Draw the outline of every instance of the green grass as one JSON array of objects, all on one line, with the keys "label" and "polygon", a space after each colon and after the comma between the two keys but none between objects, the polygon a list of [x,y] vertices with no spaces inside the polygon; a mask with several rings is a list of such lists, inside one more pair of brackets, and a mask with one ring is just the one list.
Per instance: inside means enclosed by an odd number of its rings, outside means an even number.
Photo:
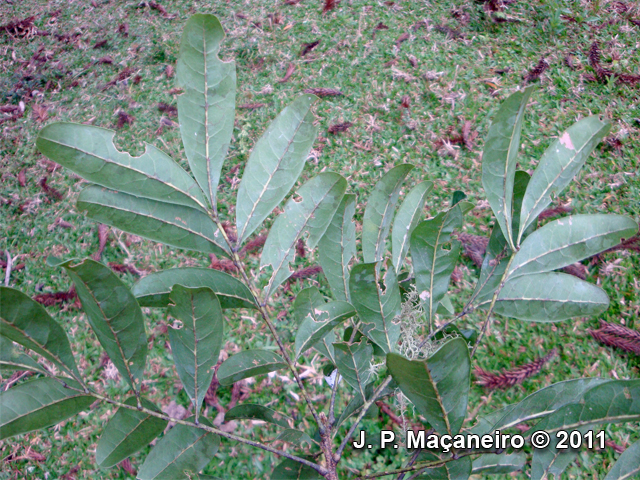
[{"label": "green grass", "polygon": [[[254,143],[277,113],[307,87],[339,88],[345,95],[322,100],[315,108],[321,136],[315,145],[316,159],[307,163],[304,179],[326,168],[343,174],[358,197],[360,219],[367,193],[383,172],[403,161],[417,165],[411,180],[428,179],[436,183],[425,214],[433,215],[447,205],[454,191],[463,190],[478,207],[467,218],[466,232],[489,235],[491,216],[480,185],[482,140],[501,101],[523,83],[522,76],[544,56],[551,66],[542,76],[525,118],[520,168],[531,169],[553,137],[582,117],[597,113],[613,122],[612,136],[622,143],[621,149],[599,146],[578,178],[558,200],[571,203],[576,213],[620,213],[640,218],[640,113],[639,86],[589,82],[588,50],[593,40],[601,43],[603,63],[619,72],[640,74],[639,28],[626,17],[640,18],[640,9],[618,14],[613,2],[541,1],[513,3],[505,13],[520,22],[496,24],[472,1],[437,2],[399,1],[390,6],[378,1],[344,0],[335,11],[321,15],[321,1],[303,0],[297,7],[269,1],[205,2],[162,2],[172,20],[136,1],[46,2],[28,0],[0,3],[2,23],[34,15],[37,31],[48,34],[18,39],[0,33],[0,105],[25,105],[24,117],[0,124],[0,251],[8,250],[25,268],[12,272],[10,285],[30,295],[69,289],[70,281],[61,270],[46,266],[46,256],[87,257],[99,248],[96,224],[75,212],[74,203],[82,184],[65,170],[48,164],[35,148],[36,132],[50,121],[73,121],[114,128],[121,109],[136,119],[117,131],[117,146],[138,155],[148,141],[185,165],[178,127],[165,127],[160,134],[159,102],[176,105],[175,78],[167,78],[166,67],[175,65],[182,28],[191,13],[216,13],[228,34],[222,48],[222,58],[236,58],[238,77],[237,104],[266,103],[262,109],[237,111],[234,139],[223,174],[240,179],[242,171],[229,173],[236,164],[243,165]],[[583,376],[638,378],[638,360],[599,345],[585,333],[598,322],[597,317],[546,325],[499,319],[476,356],[478,366],[491,371],[532,361],[555,347],[560,354],[538,375],[509,390],[489,393],[473,384],[469,410],[482,404],[478,414],[489,412],[553,382]],[[123,469],[97,470],[93,455],[101,428],[114,411],[102,406],[48,430],[27,434],[1,444],[2,478],[59,478],[72,473],[78,478],[131,478]],[[606,264],[591,268],[589,280],[605,288],[611,299],[611,308],[600,318],[633,326],[640,313],[638,257],[625,253],[606,256]],[[178,250],[112,231],[102,261],[130,262],[147,273],[175,266],[209,265],[206,256]],[[82,372],[110,395],[124,395],[126,388],[104,378],[99,345],[78,310],[50,307],[49,311],[67,330]],[[165,407],[171,400],[187,406],[165,344],[168,338],[157,328],[165,321],[160,312],[149,311],[148,333],[155,332],[149,368],[156,374],[148,383],[150,399]],[[266,478],[276,461],[272,456],[225,442],[207,470],[223,478]],[[273,404],[306,425],[290,384],[258,378],[249,388],[247,401]],[[274,346],[261,325],[250,322],[251,312],[228,317],[228,348]],[[609,449],[599,453],[585,452],[562,478],[602,478],[618,454]],[[452,156],[436,142],[451,128],[459,131],[467,119],[479,136],[471,150],[455,145]],[[286,337],[296,330],[290,314],[293,297],[304,286],[293,284],[291,291],[275,299],[274,312],[288,312],[278,325]],[[400,465],[388,452],[374,451],[355,455],[348,467]],[[454,287],[457,308],[472,291],[478,270],[465,258],[462,281]],[[609,438],[624,446],[638,440],[637,425],[605,427]],[[222,213],[232,220],[236,182],[223,182],[220,202]],[[275,431],[242,424],[235,433],[273,439]],[[57,202],[44,193],[37,182],[43,177],[65,197]],[[330,125],[348,121],[354,124],[347,132],[333,136],[326,131]],[[382,414],[364,424],[372,432],[390,423]],[[128,78],[105,88],[126,66],[134,70]],[[479,328],[482,318],[471,314],[460,326]],[[300,59],[302,43],[321,41],[313,51]],[[231,389],[222,387],[218,393],[222,406],[231,401]],[[438,31],[438,24],[459,30],[462,39]],[[297,67],[288,82],[278,84],[291,62]],[[324,398],[329,390],[319,381],[313,393]],[[450,14],[454,7],[469,18],[461,23]],[[116,31],[121,23],[128,23],[127,38]],[[410,97],[410,109],[401,109],[401,98]],[[138,467],[148,449],[131,459]],[[25,171],[26,186],[19,185],[20,172]],[[96,42],[107,39],[106,47],[94,49]],[[274,384],[280,392],[275,398],[269,392]],[[404,32],[409,34],[407,41],[395,43]],[[136,279],[128,273],[123,277],[130,285]],[[97,62],[109,55],[112,65]],[[564,62],[571,54],[574,70]],[[324,279],[318,279],[321,288],[328,293]],[[374,30],[382,21],[389,29]],[[78,34],[68,42],[60,36]],[[46,118],[37,118],[45,106]],[[320,373],[321,362],[312,363]]]}]

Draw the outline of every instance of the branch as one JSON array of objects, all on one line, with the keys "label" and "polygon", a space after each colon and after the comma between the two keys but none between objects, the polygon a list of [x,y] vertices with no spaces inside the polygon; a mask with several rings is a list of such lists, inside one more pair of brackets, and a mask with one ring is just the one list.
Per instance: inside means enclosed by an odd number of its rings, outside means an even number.
[{"label": "branch", "polygon": [[162,413],[142,407],[126,404],[103,396],[91,391],[86,391],[72,387],[67,384],[61,379],[57,377],[53,377],[60,381],[64,387],[82,393],[86,393],[103,402],[119,407],[142,412],[148,415],[170,422],[200,429],[220,436],[235,441],[252,446],[289,459],[298,462],[316,470],[321,475],[325,475],[326,471],[323,467],[303,458],[297,456],[261,443],[243,438],[213,427],[210,427],[201,423],[198,424],[180,419],[174,418]]},{"label": "branch", "polygon": [[217,227],[232,253],[232,260],[237,269],[241,273],[244,284],[249,288],[257,303],[258,309],[263,320],[268,327],[280,350],[283,357],[294,377],[317,425],[321,434],[323,434],[325,429],[324,425],[320,420],[319,416],[297,371],[296,364],[291,359],[273,324],[269,318],[266,309],[266,298],[264,303],[259,301],[260,296],[253,284],[249,279],[244,265],[238,253],[238,245],[230,240],[219,219],[216,212],[210,212],[212,220],[216,223]]},{"label": "branch", "polygon": [[360,423],[366,414],[368,410],[375,401],[380,394],[392,380],[392,376],[388,376],[378,388],[374,392],[371,398],[365,401],[363,405],[362,409],[355,421],[347,433],[342,442],[336,453],[337,457],[340,458],[348,442],[356,428]]},{"label": "branch", "polygon": [[490,321],[497,298],[500,292],[503,287],[505,282],[508,275],[509,268],[515,256],[516,255],[512,255],[506,267],[500,283],[498,287],[494,293],[491,303],[487,312],[487,316],[479,335],[470,355],[472,357],[473,357],[480,343],[484,336],[486,330]]}]

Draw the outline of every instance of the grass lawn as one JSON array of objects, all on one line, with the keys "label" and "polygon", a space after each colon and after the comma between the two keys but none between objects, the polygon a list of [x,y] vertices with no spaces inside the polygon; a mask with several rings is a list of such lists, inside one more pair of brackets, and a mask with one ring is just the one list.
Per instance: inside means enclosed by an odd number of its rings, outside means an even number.
[{"label": "grass lawn", "polygon": [[[640,219],[640,81],[633,83],[632,75],[640,75],[640,8],[631,2],[550,0],[516,1],[497,14],[470,0],[448,2],[345,0],[323,15],[321,1],[282,2],[254,0],[216,2],[176,1],[151,2],[103,0],[79,1],[0,0],[0,24],[33,16],[24,26],[0,30],[0,250],[16,258],[9,285],[31,296],[69,290],[71,282],[61,269],[47,266],[46,257],[85,258],[99,251],[98,225],[77,213],[74,202],[83,185],[78,178],[47,160],[34,148],[38,130],[51,121],[71,121],[116,129],[117,147],[139,156],[147,142],[158,147],[186,166],[175,110],[177,96],[174,73],[181,31],[188,17],[197,12],[217,14],[227,33],[220,56],[237,61],[238,89],[234,139],[223,172],[220,201],[222,216],[233,222],[233,199],[251,148],[274,116],[306,88],[337,88],[343,95],[324,98],[314,107],[320,133],[303,174],[304,180],[325,169],[343,174],[358,197],[357,216],[361,219],[367,194],[383,172],[400,163],[416,164],[410,183],[426,178],[436,183],[424,214],[431,217],[447,206],[454,191],[463,190],[477,207],[466,217],[465,233],[489,236],[492,214],[481,187],[481,151],[490,120],[503,100],[525,82],[524,78],[544,59],[546,70],[529,82],[538,84],[525,116],[519,168],[532,169],[551,140],[580,118],[597,113],[613,123],[610,136],[597,148],[576,180],[554,204],[571,204],[574,213],[619,213]],[[534,324],[498,318],[475,357],[477,366],[492,371],[528,363],[556,348],[559,353],[537,375],[510,389],[489,391],[472,384],[468,425],[478,416],[514,402],[550,383],[577,377],[638,378],[639,358],[599,345],[586,331],[597,327],[599,318],[580,318],[557,324]],[[64,423],[0,443],[1,478],[134,478],[124,467],[99,471],[94,458],[96,442],[113,409],[100,406]],[[640,258],[631,251],[607,254],[601,263],[589,266],[587,278],[607,291],[612,305],[600,319],[640,329]],[[131,285],[139,275],[176,266],[208,266],[211,260],[201,253],[180,251],[111,229],[101,261],[135,266],[120,276]],[[125,383],[112,379],[97,341],[79,310],[71,302],[47,308],[69,334],[80,369],[98,390],[114,396],[126,393]],[[145,383],[149,399],[166,409],[190,405],[180,384],[167,346],[166,320],[159,310],[147,310],[147,333],[153,336],[148,370],[155,375]],[[244,384],[241,389],[220,388],[217,393],[221,407],[239,401],[270,404],[304,424],[291,378],[279,375]],[[266,478],[277,462],[273,456],[225,441],[205,472],[223,478]],[[251,311],[226,317],[227,349],[276,347]],[[595,452],[583,451],[561,478],[602,478],[619,454],[609,448]],[[294,295],[306,286],[317,285],[328,294],[327,281],[321,276],[295,283],[273,303],[283,337],[293,338],[295,323],[290,314]],[[479,270],[465,257],[454,288],[454,304],[459,310],[474,287]],[[400,466],[401,459],[378,449],[355,455],[344,465],[352,468]],[[623,448],[640,439],[638,424],[604,427],[608,439]],[[306,363],[317,402],[325,401],[330,391],[323,381],[321,360]],[[243,421],[235,426],[235,433],[262,439],[274,438],[275,430]],[[594,42],[598,42],[602,66],[619,74],[598,82],[588,54]],[[364,423],[372,432],[393,424],[382,412]],[[483,317],[473,313],[458,325],[478,329]],[[138,468],[149,448],[130,459]],[[467,128],[467,144],[455,140]],[[316,264],[310,255],[297,266]],[[336,123],[352,125],[334,134]],[[302,56],[304,45],[320,42]],[[209,406],[212,421],[218,412]]]}]

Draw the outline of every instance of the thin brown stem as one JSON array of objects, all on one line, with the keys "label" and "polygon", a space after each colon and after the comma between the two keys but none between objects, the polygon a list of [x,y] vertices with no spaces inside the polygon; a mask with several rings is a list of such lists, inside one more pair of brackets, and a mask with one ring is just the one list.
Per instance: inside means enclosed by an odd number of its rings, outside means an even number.
[{"label": "thin brown stem", "polygon": [[296,461],[316,470],[320,475],[326,475],[326,469],[319,465],[297,456],[258,442],[243,438],[216,428],[207,426],[202,423],[198,424],[181,419],[173,418],[166,414],[145,408],[141,406],[129,405],[110,398],[105,397],[93,391],[86,391],[72,387],[61,379],[54,377],[62,383],[64,387],[79,392],[88,394],[101,401],[115,406],[145,413],[146,414],[166,421],[191,427],[213,433],[222,437],[255,447],[286,458]]},{"label": "thin brown stem", "polygon": [[268,315],[266,308],[266,300],[260,303],[260,296],[253,284],[249,279],[243,262],[238,253],[238,244],[234,244],[229,238],[220,221],[216,213],[212,212],[212,219],[216,224],[231,252],[234,265],[241,274],[243,283],[249,288],[256,301],[260,315],[270,331],[279,348],[283,358],[287,364],[295,379],[304,399],[308,406],[321,434],[324,432],[324,426],[320,420],[319,416],[299,375],[294,361],[292,361],[284,345]]},{"label": "thin brown stem", "polygon": [[336,453],[337,458],[341,458],[343,452],[349,440],[353,434],[355,430],[362,420],[366,414],[368,410],[378,397],[391,381],[393,377],[388,376],[378,388],[374,392],[372,396],[369,400],[365,400],[361,411],[356,419],[345,436],[343,440]]},{"label": "thin brown stem", "polygon": [[500,283],[498,287],[494,293],[491,303],[487,312],[487,316],[484,322],[477,340],[471,352],[470,356],[473,357],[480,343],[484,336],[490,322],[492,313],[499,294],[504,285],[505,281],[508,276],[509,268],[515,256],[516,255],[512,255],[506,267]]}]

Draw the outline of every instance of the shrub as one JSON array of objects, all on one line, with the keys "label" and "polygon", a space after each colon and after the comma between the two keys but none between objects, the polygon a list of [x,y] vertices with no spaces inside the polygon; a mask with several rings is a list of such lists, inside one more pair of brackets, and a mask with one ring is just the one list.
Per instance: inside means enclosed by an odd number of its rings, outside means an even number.
[{"label": "shrub", "polygon": [[[109,268],[92,259],[56,261],[70,275],[92,330],[131,391],[127,399],[112,398],[94,391],[79,372],[65,332],[39,304],[15,289],[0,287],[0,364],[7,369],[32,370],[37,376],[0,393],[0,439],[59,423],[99,401],[118,407],[98,441],[95,461],[102,467],[114,466],[159,437],[170,421],[176,425],[157,441],[139,470],[138,478],[196,478],[217,452],[222,437],[281,456],[271,479],[316,478],[336,479],[349,442],[374,402],[400,391],[413,405],[429,438],[442,440],[460,434],[492,434],[526,422],[537,422],[526,439],[534,442],[542,429],[552,435],[550,447],[533,451],[532,479],[561,473],[578,453],[562,447],[576,442],[574,434],[565,439],[558,432],[574,430],[584,443],[604,442],[604,437],[585,434],[593,425],[640,420],[640,381],[587,378],[558,382],[483,418],[472,428],[461,430],[467,414],[472,358],[494,314],[535,322],[554,322],[604,312],[610,300],[600,288],[558,270],[615,246],[639,230],[633,219],[617,215],[575,215],[556,219],[537,229],[537,217],[570,182],[610,127],[595,116],[578,121],[549,146],[532,175],[516,169],[523,115],[533,87],[512,94],[497,112],[485,143],[482,167],[484,189],[496,219],[476,287],[462,311],[455,314],[447,291],[462,245],[455,235],[472,205],[457,195],[450,208],[425,221],[421,213],[434,184],[425,180],[412,187],[398,208],[400,190],[414,166],[401,164],[385,173],[369,195],[362,222],[362,263],[356,263],[355,195],[346,193],[347,181],[337,173],[323,172],[304,183],[286,203],[269,230],[259,261],[267,283],[260,289],[249,273],[241,252],[261,245],[260,237],[250,240],[297,182],[317,133],[311,109],[316,97],[302,94],[282,111],[256,143],[246,165],[235,203],[235,230],[225,227],[216,203],[220,174],[232,134],[235,105],[235,65],[219,61],[217,54],[224,35],[219,21],[211,15],[194,15],[185,28],[176,72],[183,92],[178,101],[180,127],[190,174],[152,145],[138,159],[115,149],[112,131],[80,124],[54,123],[41,130],[36,146],[43,154],[93,183],[81,192],[76,206],[93,220],[169,245],[226,258],[237,276],[211,269],[179,268],[149,274],[129,289]],[[282,369],[292,373],[315,431],[301,431],[288,416],[264,405],[239,404],[226,413],[226,419],[259,419],[283,429],[279,438],[295,444],[311,443],[309,452],[295,453],[221,430],[202,415],[203,400],[215,373],[222,386]],[[143,396],[141,381],[146,378],[147,340],[142,307],[162,308],[174,322],[168,333],[178,376],[195,408],[191,419],[172,418]],[[502,473],[522,469],[527,457],[498,445],[480,448],[455,443],[451,449],[427,447],[408,452],[404,468],[362,476],[417,474],[422,478],[468,478],[471,473]],[[291,265],[301,238],[309,249],[315,249],[333,297],[329,302],[315,286],[300,291],[293,306],[299,329],[290,345],[280,338],[268,306],[276,290],[292,275]],[[224,339],[223,309],[255,309],[280,350],[245,349],[227,359],[214,371]],[[298,360],[314,349],[328,360],[327,405],[315,404],[299,373]],[[638,442],[620,457],[607,478],[621,478],[639,469]],[[474,311],[484,311],[485,320],[478,335],[458,330],[453,323]],[[335,399],[340,388],[352,397],[347,407],[338,415]],[[438,325],[437,316],[451,319]]]}]

